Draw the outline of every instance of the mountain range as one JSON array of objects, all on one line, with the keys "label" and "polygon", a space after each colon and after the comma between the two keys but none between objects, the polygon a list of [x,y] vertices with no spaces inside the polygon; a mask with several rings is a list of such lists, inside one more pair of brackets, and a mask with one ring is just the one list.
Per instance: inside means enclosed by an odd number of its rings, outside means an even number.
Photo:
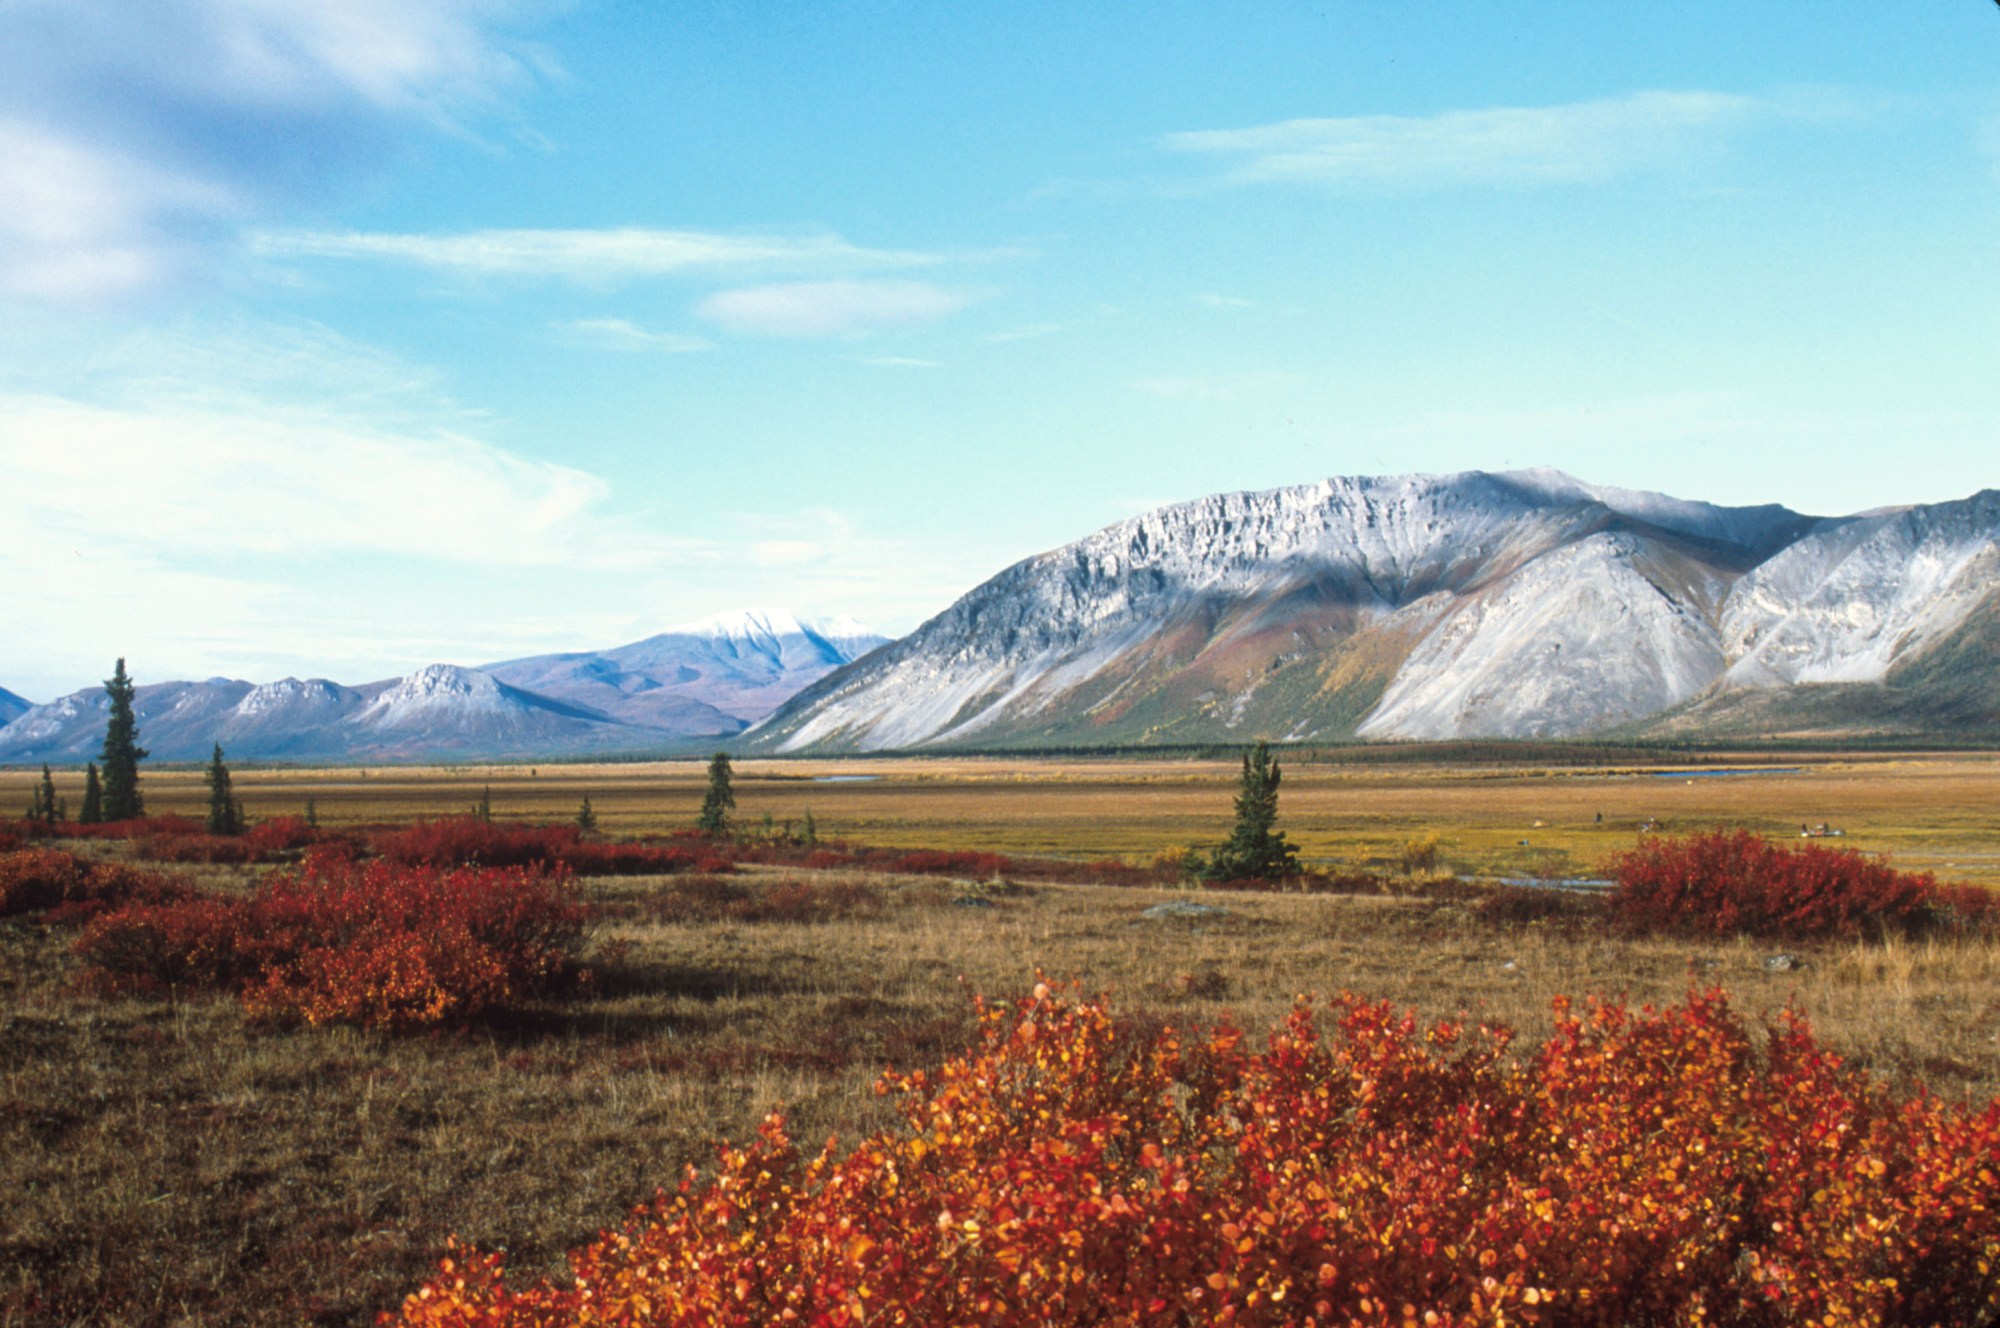
[{"label": "mountain range", "polygon": [[[233,759],[315,762],[366,760],[377,762],[667,753],[733,736],[802,687],[885,641],[849,618],[804,623],[782,609],[750,609],[687,625],[611,650],[524,658],[475,668],[436,663],[400,678],[350,686],[322,679],[288,679],[260,685],[224,678],[137,687],[133,706],[143,744],[158,761],[204,760],[218,741]],[[92,687],[35,707],[8,692],[0,694],[0,763],[81,763],[101,750],[109,701],[102,689]]]},{"label": "mountain range", "polygon": [[1215,496],[1158,509],[1002,571],[903,639],[820,679],[744,735],[745,750],[779,752],[1289,740],[1631,737],[1857,736],[1995,733],[2000,711],[2000,490],[1950,502],[1821,519],[1778,506],[1730,507],[1584,483],[1557,471],[1329,479],[1314,485]]},{"label": "mountain range", "polygon": [[[1949,502],[1818,518],[1779,506],[1731,507],[1585,483],[1557,471],[1327,479],[1314,485],[1215,496],[1160,508],[1007,568],[893,644],[849,619],[804,622],[781,610],[742,610],[614,648],[501,661],[474,669],[442,664],[361,686],[292,678],[262,685],[222,678],[141,686],[135,701],[143,741],[159,760],[201,760],[218,740],[237,759],[405,761],[688,752],[724,742],[747,753],[1297,741],[1482,739],[2000,736],[2000,490]],[[39,706],[0,690],[0,762],[81,762],[101,746],[107,700],[97,688]]]}]

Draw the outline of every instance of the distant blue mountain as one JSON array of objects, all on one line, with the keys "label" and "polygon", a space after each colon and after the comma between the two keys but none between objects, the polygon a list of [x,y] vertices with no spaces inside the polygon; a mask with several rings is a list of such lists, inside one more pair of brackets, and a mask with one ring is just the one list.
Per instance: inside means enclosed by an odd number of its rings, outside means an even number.
[{"label": "distant blue mountain", "polygon": [[[883,640],[845,619],[810,628],[779,610],[749,610],[604,651],[543,656],[476,669],[436,663],[407,676],[352,687],[322,679],[288,679],[260,685],[225,678],[140,685],[133,702],[141,740],[157,761],[202,761],[218,741],[233,759],[323,762],[358,760],[400,762],[669,753],[736,734],[815,680]],[[104,690],[93,686],[40,706],[0,691],[0,763],[81,763],[98,755],[109,708]]]}]

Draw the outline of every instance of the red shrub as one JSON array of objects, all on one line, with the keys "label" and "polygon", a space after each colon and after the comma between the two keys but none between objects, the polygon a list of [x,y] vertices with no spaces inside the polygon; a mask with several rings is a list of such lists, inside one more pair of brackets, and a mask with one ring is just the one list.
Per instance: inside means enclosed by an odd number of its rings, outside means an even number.
[{"label": "red shrub", "polygon": [[247,898],[198,898],[163,906],[131,906],[98,918],[76,944],[106,987],[132,989],[190,985],[234,988],[251,1011],[288,1021],[339,1022],[393,1029],[463,1021],[495,1006],[538,992],[572,973],[586,914],[568,878],[517,869],[410,868],[380,860],[361,866],[332,853],[312,853],[302,871],[272,874]]},{"label": "red shrub", "polygon": [[301,816],[290,815],[267,819],[250,826],[240,837],[251,846],[259,861],[271,861],[280,854],[302,850],[320,841],[323,835]]},{"label": "red shrub", "polygon": [[992,852],[964,851],[918,850],[904,853],[894,858],[886,866],[884,870],[901,873],[988,877],[1001,874],[1009,870],[1013,864],[1003,856]]},{"label": "red shrub", "polygon": [[220,836],[200,833],[144,837],[138,840],[135,852],[140,858],[149,861],[189,864],[240,864],[260,860],[260,856],[243,836]]},{"label": "red shrub", "polygon": [[376,835],[374,847],[379,856],[401,865],[445,868],[468,866],[554,868],[579,841],[581,832],[573,825],[539,826],[497,824],[475,816],[458,816],[418,822],[406,830]]},{"label": "red shrub", "polygon": [[1944,931],[1990,934],[2000,930],[2000,896],[1988,889],[1968,884],[1949,884],[1935,887],[1929,902],[1933,925]]},{"label": "red shrub", "polygon": [[483,866],[525,867],[548,871],[563,869],[578,875],[667,874],[686,870],[728,872],[733,866],[707,839],[658,844],[584,842],[574,825],[496,824],[471,815],[418,823],[403,831],[377,834],[374,847],[382,857],[401,864],[436,867]]},{"label": "red shrub", "polygon": [[178,882],[118,864],[94,864],[61,850],[35,847],[0,854],[0,917],[44,912],[52,922],[79,922],[106,908],[130,901],[161,901],[179,897],[186,891]]},{"label": "red shrub", "polygon": [[563,856],[563,862],[578,875],[644,875],[686,872],[727,873],[734,870],[733,863],[704,844],[587,843],[578,844]]},{"label": "red shrub", "polygon": [[1610,917],[1630,931],[1717,935],[1746,934],[1797,939],[1828,936],[1854,937],[1882,929],[1909,930],[1929,925],[1936,883],[1932,875],[1903,873],[1853,851],[1818,846],[1780,847],[1749,833],[1715,831],[1679,839],[1656,837],[1611,861],[1607,872],[1617,884],[1609,900]]},{"label": "red shrub", "polygon": [[177,989],[235,988],[258,971],[258,941],[240,902],[209,896],[189,896],[169,901],[132,904],[103,913],[90,922],[75,947],[91,966],[94,983],[99,989],[114,992],[148,992]]},{"label": "red shrub", "polygon": [[168,819],[127,824],[146,826],[138,836],[137,855],[148,860],[184,863],[224,864],[278,861],[290,853],[320,841],[321,835],[300,816],[285,816],[257,823],[238,835],[216,836],[179,818],[159,828]]},{"label": "red shrub", "polygon": [[1578,1019],[1559,1001],[1555,1035],[1532,1057],[1506,1059],[1507,1033],[1421,1026],[1385,1006],[1342,997],[1327,1022],[1303,1003],[1260,1051],[1230,1027],[1190,1037],[1038,989],[1034,998],[982,1010],[980,1045],[936,1072],[887,1076],[904,1121],[845,1155],[801,1156],[774,1117],[748,1148],[725,1148],[712,1180],[695,1175],[571,1258],[573,1282],[508,1284],[500,1256],[456,1250],[438,1278],[403,1305],[402,1324],[533,1328],[624,1323],[724,1326],[905,1324],[1186,1326],[1191,1324],[1593,1328],[1646,1325],[1937,1325],[1987,1322],[2000,1300],[2000,1104],[1978,1113],[1924,1096],[1900,1101],[1823,1051],[1795,1020],[1755,1040],[1714,992],[1659,1013],[1606,1006]]}]

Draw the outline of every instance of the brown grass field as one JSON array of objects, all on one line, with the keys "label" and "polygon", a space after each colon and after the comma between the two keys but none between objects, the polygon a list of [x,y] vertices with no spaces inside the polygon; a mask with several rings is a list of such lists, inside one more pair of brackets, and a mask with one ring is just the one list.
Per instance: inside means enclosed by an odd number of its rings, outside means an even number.
[{"label": "brown grass field", "polygon": [[[1299,993],[1352,989],[1444,1017],[1461,1011],[1543,1035],[1554,995],[1616,994],[1657,1004],[1717,983],[1750,1013],[1798,1004],[1832,1045],[1877,1073],[1970,1100],[2000,1096],[2000,945],[1971,941],[1794,947],[1805,967],[1770,973],[1756,944],[1619,939],[1548,925],[1482,924],[1463,906],[1421,897],[1216,895],[1227,915],[1193,925],[1138,916],[1173,892],[1039,883],[1027,887],[821,872],[806,900],[767,918],[747,907],[798,872],[750,869],[720,881],[643,877],[585,883],[604,914],[592,941],[599,979],[582,997],[533,1006],[467,1032],[391,1039],[347,1030],[257,1028],[231,998],[103,999],[80,991],[66,931],[0,921],[0,1326],[367,1323],[428,1274],[450,1234],[506,1249],[523,1272],[557,1273],[562,1255],[780,1106],[802,1139],[853,1138],[889,1119],[870,1087],[882,1066],[932,1063],[950,1054],[969,1030],[969,993],[1018,993],[1039,969],[1173,1020],[1270,1025]],[[1351,863],[1398,859],[1405,839],[1433,830],[1461,872],[1586,871],[1654,816],[1671,832],[1727,823],[1794,835],[1802,819],[1845,827],[1846,844],[1950,877],[2000,885],[2000,761],[1973,756],[1800,761],[1798,774],[1662,779],[1639,771],[1298,767],[1287,771],[1279,822],[1312,857]],[[748,826],[814,813],[821,835],[874,843],[1145,860],[1168,846],[1219,839],[1229,824],[1232,765],[963,761],[740,764],[738,820]],[[237,773],[252,817],[299,811],[310,795],[324,824],[394,821],[463,810],[490,784],[496,817],[566,819],[586,792],[613,835],[689,825],[703,786],[699,764]],[[199,772],[146,772],[150,810],[198,810]],[[0,809],[26,804],[30,774],[3,772]],[[200,868],[216,889],[242,888],[243,870]],[[827,774],[880,776],[869,782],[812,782]]]}]

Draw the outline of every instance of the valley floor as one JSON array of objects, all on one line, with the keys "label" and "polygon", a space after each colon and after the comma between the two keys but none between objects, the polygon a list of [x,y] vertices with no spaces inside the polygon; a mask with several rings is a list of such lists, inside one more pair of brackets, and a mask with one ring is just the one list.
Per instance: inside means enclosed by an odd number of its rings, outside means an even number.
[{"label": "valley floor", "polygon": [[[1436,834],[1443,863],[1467,875],[1589,877],[1609,854],[1627,850],[1647,825],[1672,834],[1726,825],[1786,840],[1823,824],[1842,833],[1834,844],[1890,856],[1899,867],[2000,888],[2000,754],[1893,754],[1837,756],[1758,751],[1652,764],[1457,763],[1315,764],[1309,756],[1286,761],[1279,823],[1309,862],[1335,869],[1395,866],[1410,839]],[[810,811],[820,838],[902,846],[1147,862],[1164,851],[1226,837],[1238,770],[1235,761],[908,758],[805,761],[747,760],[736,762],[737,823],[747,828],[799,826]],[[310,798],[322,825],[334,827],[464,813],[488,791],[496,820],[570,820],[587,795],[606,835],[631,836],[692,827],[702,801],[705,761],[639,764],[237,770],[234,786],[252,820],[302,812]],[[148,810],[201,816],[206,796],[199,769],[144,771]],[[0,769],[0,810],[26,806],[40,771]],[[81,774],[57,772],[58,794],[80,806]]]},{"label": "valley floor", "polygon": [[[590,879],[583,888],[602,911],[590,952],[598,979],[581,997],[534,1005],[466,1033],[388,1039],[339,1028],[260,1029],[229,996],[112,1000],[82,989],[68,931],[23,918],[0,922],[0,1234],[0,1325],[369,1323],[429,1275],[451,1235],[509,1252],[523,1276],[558,1273],[562,1256],[781,1107],[801,1140],[854,1139],[891,1119],[871,1087],[883,1066],[934,1065],[960,1048],[972,1025],[972,993],[1018,994],[1041,972],[1110,994],[1121,1013],[1182,1023],[1231,1018],[1261,1033],[1301,994],[1354,990],[1442,1018],[1461,1012],[1542,1038],[1556,994],[1664,1003],[1716,984],[1753,1017],[1796,1003],[1834,1049],[1890,1079],[1977,1102],[2000,1095],[2000,947],[1985,941],[1791,946],[1802,967],[1768,970],[1769,945],[1611,938],[1547,923],[1502,925],[1435,898],[1211,894],[1038,882],[1030,886],[749,866],[733,876]],[[1796,761],[1796,772],[1737,776],[1555,768],[1288,768],[1279,823],[1314,856],[1352,863],[1395,860],[1410,837],[1437,832],[1447,863],[1469,873],[1586,872],[1652,816],[1674,831],[1727,822],[1794,836],[1800,821],[1843,827],[1850,847],[1893,850],[1899,864],[2000,885],[2000,762],[1977,757]],[[1223,837],[1236,773],[1233,764],[966,761],[740,764],[738,819],[751,826],[814,814],[820,834],[880,844],[1149,858],[1166,847]],[[299,811],[308,796],[329,825],[463,811],[489,785],[496,817],[563,819],[586,793],[612,833],[686,826],[701,798],[699,765],[239,773],[252,818]],[[150,809],[196,811],[201,790],[194,772],[148,772]],[[1194,921],[1144,919],[1145,908],[1195,898],[1227,912]],[[189,868],[214,889],[244,888],[244,868]],[[0,775],[0,804],[26,802],[26,775]]]},{"label": "valley floor", "polygon": [[1771,973],[1753,944],[1610,940],[1541,926],[1496,927],[1451,904],[1412,898],[1208,895],[1226,913],[1194,922],[1146,920],[1145,908],[1188,893],[1054,884],[1012,887],[826,873],[805,892],[784,890],[797,873],[750,870],[725,880],[638,878],[589,882],[606,918],[595,941],[600,980],[583,999],[535,1006],[467,1034],[387,1039],[340,1029],[256,1029],[229,997],[107,1001],[78,991],[66,933],[19,921],[0,925],[0,1183],[12,1198],[0,1216],[0,1324],[366,1324],[427,1276],[451,1235],[508,1251],[521,1273],[556,1274],[563,1255],[692,1166],[708,1166],[716,1138],[745,1139],[766,1111],[786,1109],[800,1140],[854,1139],[889,1122],[889,1107],[869,1090],[881,1067],[935,1064],[959,1048],[971,1029],[971,993],[1016,994],[1044,971],[1111,994],[1121,1012],[1188,1023],[1229,1015],[1253,1031],[1272,1025],[1298,993],[1356,990],[1443,1017],[1457,1012],[1518,1027],[1528,1045],[1546,1033],[1556,994],[1622,993],[1634,1002],[1674,1002],[1695,986],[1723,985],[1749,1014],[1799,1004],[1834,1047],[1883,1075],[1975,1100],[2000,1094],[2000,949],[1989,943],[1797,947],[1803,968]]}]

